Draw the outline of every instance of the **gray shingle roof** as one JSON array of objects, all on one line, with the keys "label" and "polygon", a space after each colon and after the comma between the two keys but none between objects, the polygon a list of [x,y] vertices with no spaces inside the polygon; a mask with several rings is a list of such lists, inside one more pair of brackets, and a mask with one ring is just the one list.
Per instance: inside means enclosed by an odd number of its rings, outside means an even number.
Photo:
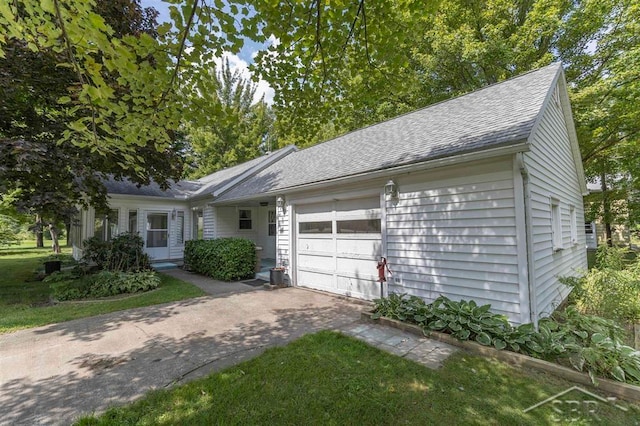
[{"label": "gray shingle roof", "polygon": [[329,141],[301,150],[282,159],[219,197],[219,201],[239,199],[268,192],[281,191],[294,187],[414,163],[522,142],[528,137],[552,85],[561,69],[561,65],[557,63],[488,87],[346,134]]},{"label": "gray shingle roof", "polygon": [[277,161],[278,157],[282,156],[294,151],[296,148],[292,146],[288,146],[270,154],[261,156],[238,165],[224,169],[203,177],[195,181],[182,180],[171,184],[169,190],[163,191],[157,183],[153,182],[149,185],[139,187],[134,183],[126,179],[121,181],[117,181],[112,178],[106,181],[105,185],[109,194],[120,194],[182,199],[196,197],[209,194],[233,181],[235,179],[254,168],[259,169],[260,165],[264,163],[265,165],[272,161]]},{"label": "gray shingle roof", "polygon": [[148,185],[144,185],[139,187],[134,183],[127,179],[121,180],[117,180],[110,178],[104,182],[108,194],[134,195],[155,197],[172,198],[185,199],[194,191],[202,186],[196,182],[186,181],[180,181],[176,183],[170,183],[170,187],[166,190],[162,190],[156,182],[152,182]]}]

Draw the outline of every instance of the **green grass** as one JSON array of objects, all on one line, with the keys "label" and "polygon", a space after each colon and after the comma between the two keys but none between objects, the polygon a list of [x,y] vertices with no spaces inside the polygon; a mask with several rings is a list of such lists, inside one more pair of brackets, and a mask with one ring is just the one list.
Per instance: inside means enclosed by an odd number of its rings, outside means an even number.
[{"label": "green grass", "polygon": [[[34,271],[42,268],[42,260],[52,253],[50,248],[40,249],[33,248],[36,243],[31,242],[0,249],[0,334],[12,331],[127,309],[186,299],[205,295],[200,289],[190,284],[166,275],[161,274],[161,282],[159,288],[151,292],[138,294],[122,299],[101,300],[90,303],[82,302],[70,302],[54,305],[50,305],[50,292],[49,285],[40,281],[34,281]],[[70,252],[69,248],[63,250],[64,254]]]},{"label": "green grass", "polygon": [[[364,343],[337,333],[325,331],[304,337],[284,347],[270,349],[261,356],[210,376],[170,390],[154,391],[131,405],[111,409],[99,417],[86,417],[78,421],[79,425],[248,424],[394,425],[407,424],[423,425],[428,424],[461,425],[508,424],[528,425],[555,424],[552,403],[525,414],[522,410],[575,385],[540,373],[532,373],[495,361],[459,353],[450,358],[442,369],[434,371],[408,360],[383,352]],[[595,409],[600,421],[585,416],[586,421],[571,424],[638,424],[640,409],[624,404],[628,411],[601,404]]]}]

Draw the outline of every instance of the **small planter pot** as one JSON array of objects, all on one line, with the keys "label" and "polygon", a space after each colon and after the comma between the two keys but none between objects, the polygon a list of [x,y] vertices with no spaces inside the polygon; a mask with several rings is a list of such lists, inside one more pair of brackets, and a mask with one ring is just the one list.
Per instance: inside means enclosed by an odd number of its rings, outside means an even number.
[{"label": "small planter pot", "polygon": [[44,262],[45,272],[46,275],[50,275],[54,272],[62,270],[61,269],[61,261],[46,261],[48,262]]},{"label": "small planter pot", "polygon": [[282,268],[273,268],[271,269],[270,270],[270,283],[271,285],[282,286],[284,285],[284,274],[285,270]]}]

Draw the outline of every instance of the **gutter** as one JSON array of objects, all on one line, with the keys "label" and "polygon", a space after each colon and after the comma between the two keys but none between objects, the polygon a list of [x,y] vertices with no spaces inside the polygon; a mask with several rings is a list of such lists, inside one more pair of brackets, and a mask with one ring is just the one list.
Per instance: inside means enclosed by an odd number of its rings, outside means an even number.
[{"label": "gutter", "polygon": [[342,183],[344,182],[355,183],[388,176],[390,174],[401,174],[411,172],[417,172],[462,163],[529,151],[530,147],[526,139],[517,140],[515,144],[461,154],[448,157],[440,158],[419,163],[414,163],[350,175],[323,181],[304,184],[282,188],[267,191],[257,194],[253,194],[241,197],[227,199],[219,201],[221,203],[228,203],[253,199],[257,196],[274,196],[294,191],[301,191],[315,189]]},{"label": "gutter", "polygon": [[525,164],[523,153],[517,153],[516,158],[517,164],[521,174],[523,183],[524,204],[525,216],[525,233],[527,253],[526,255],[527,263],[527,281],[530,319],[537,330],[538,322],[538,318],[536,294],[534,286],[535,280],[535,273],[533,253],[533,234],[532,219],[530,203],[529,174]]}]

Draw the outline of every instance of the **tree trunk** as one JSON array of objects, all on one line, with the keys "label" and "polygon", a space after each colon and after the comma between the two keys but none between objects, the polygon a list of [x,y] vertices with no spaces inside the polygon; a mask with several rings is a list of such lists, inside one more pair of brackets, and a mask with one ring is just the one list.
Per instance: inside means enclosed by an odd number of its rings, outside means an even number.
[{"label": "tree trunk", "polygon": [[44,247],[43,240],[43,233],[42,220],[40,215],[36,213],[36,225],[35,229],[36,239],[36,247],[38,248],[42,248]]},{"label": "tree trunk", "polygon": [[60,249],[59,241],[58,236],[58,231],[56,227],[52,224],[49,224],[49,230],[51,235],[52,241],[52,246],[54,253],[58,254],[61,252]]},{"label": "tree trunk", "polygon": [[605,227],[605,233],[606,243],[609,247],[613,247],[612,236],[611,216],[610,205],[610,201],[608,195],[608,190],[606,182],[606,173],[603,171],[601,174],[601,188],[602,192],[603,214],[603,219]]},{"label": "tree trunk", "polygon": [[71,244],[71,223],[67,223],[65,224],[66,234],[66,245],[68,248]]}]

